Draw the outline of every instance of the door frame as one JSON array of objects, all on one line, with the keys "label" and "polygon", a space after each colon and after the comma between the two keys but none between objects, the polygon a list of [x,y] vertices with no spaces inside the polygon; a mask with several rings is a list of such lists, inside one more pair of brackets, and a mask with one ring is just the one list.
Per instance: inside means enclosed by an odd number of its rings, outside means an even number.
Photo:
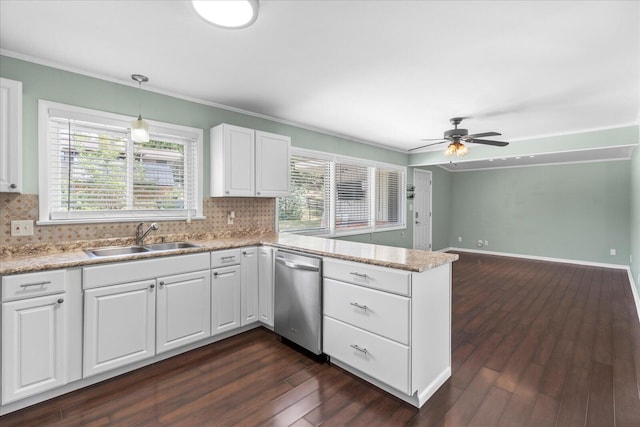
[{"label": "door frame", "polygon": [[[429,250],[433,250],[432,237],[432,213],[433,209],[432,202],[432,172],[427,170],[415,168],[413,170],[413,185],[415,190],[416,181],[416,174],[423,174],[428,176],[428,208],[430,214],[428,220],[428,226],[429,236],[428,240]],[[413,230],[413,247],[415,250],[416,246],[417,227],[415,227],[415,200],[414,198],[413,209],[411,215],[412,226]],[[414,194],[417,192],[414,190]]]}]

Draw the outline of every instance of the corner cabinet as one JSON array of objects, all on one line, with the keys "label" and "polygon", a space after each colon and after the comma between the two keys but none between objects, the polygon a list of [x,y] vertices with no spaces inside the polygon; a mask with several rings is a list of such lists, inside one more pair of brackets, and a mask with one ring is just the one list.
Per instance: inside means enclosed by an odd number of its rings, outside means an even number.
[{"label": "corner cabinet", "polygon": [[211,129],[210,133],[211,145],[211,197],[285,197],[289,195],[289,179],[290,137],[269,133],[227,124],[222,124]]},{"label": "corner cabinet", "polygon": [[0,78],[0,192],[12,192],[21,193],[22,187],[22,82],[3,78]]}]

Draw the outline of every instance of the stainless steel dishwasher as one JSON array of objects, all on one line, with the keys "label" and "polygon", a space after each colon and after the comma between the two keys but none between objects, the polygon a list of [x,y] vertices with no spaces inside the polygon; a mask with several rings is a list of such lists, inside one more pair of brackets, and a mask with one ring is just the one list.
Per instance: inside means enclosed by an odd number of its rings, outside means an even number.
[{"label": "stainless steel dishwasher", "polygon": [[321,258],[286,251],[278,250],[275,257],[274,324],[274,332],[319,356],[322,352],[322,262]]}]

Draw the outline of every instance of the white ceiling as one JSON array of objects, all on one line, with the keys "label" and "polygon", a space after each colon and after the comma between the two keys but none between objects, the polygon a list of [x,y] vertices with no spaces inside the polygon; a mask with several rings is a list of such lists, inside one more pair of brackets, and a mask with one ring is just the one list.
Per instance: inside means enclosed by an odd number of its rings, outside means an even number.
[{"label": "white ceiling", "polygon": [[453,116],[471,116],[463,124],[472,133],[499,131],[507,141],[637,124],[640,110],[640,1],[289,1],[261,0],[258,21],[244,30],[223,30],[207,24],[197,16],[187,1],[0,1],[0,6],[0,46],[3,52],[134,85],[128,76],[139,72],[151,78],[144,88],[219,104],[365,141],[405,150],[421,145],[421,138],[439,138]]}]

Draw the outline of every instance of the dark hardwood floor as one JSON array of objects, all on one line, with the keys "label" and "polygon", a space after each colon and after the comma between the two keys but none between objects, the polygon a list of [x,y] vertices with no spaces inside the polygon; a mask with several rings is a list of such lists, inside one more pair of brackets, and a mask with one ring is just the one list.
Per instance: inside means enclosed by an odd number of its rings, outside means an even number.
[{"label": "dark hardwood floor", "polygon": [[626,271],[463,253],[453,266],[453,375],[420,411],[332,365],[319,363],[279,342],[273,334],[260,328],[67,395],[0,417],[2,427],[39,425],[193,426],[261,425],[330,426],[536,426],[640,426],[640,328]]}]

